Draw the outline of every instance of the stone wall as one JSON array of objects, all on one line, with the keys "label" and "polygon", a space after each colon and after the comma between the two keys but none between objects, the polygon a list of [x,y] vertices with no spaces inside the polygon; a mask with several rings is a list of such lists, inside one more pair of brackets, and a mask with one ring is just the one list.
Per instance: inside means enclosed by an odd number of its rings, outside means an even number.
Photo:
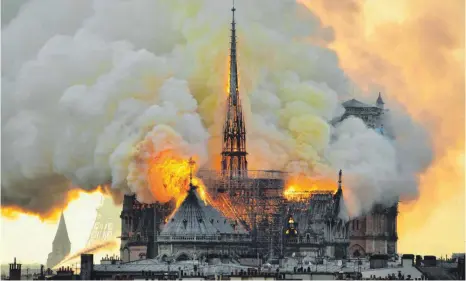
[{"label": "stone wall", "polygon": [[390,208],[386,208],[379,206],[375,206],[372,212],[366,215],[353,220],[349,224],[350,241],[349,250],[349,255],[353,257],[355,252],[357,249],[359,253],[364,252],[364,254],[395,254],[397,250],[397,226],[396,222],[397,216],[397,205]]}]

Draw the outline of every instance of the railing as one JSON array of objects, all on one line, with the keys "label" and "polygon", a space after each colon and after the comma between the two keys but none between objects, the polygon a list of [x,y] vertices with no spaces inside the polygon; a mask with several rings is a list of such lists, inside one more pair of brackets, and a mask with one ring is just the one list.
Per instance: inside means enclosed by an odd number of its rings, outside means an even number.
[{"label": "railing", "polygon": [[[247,178],[252,179],[285,179],[288,175],[288,173],[280,171],[274,170],[247,170]],[[204,180],[205,179],[213,179],[211,180],[218,179],[222,179],[227,178],[223,175],[222,171],[210,170],[200,170],[197,172],[197,176]],[[243,180],[246,178],[239,178],[236,180]],[[235,180],[234,178],[233,181]]]},{"label": "railing", "polygon": [[130,238],[129,236],[128,242],[142,242],[147,243],[149,241],[147,237],[143,237],[131,236]]},{"label": "railing", "polygon": [[201,242],[203,241],[214,242],[218,241],[223,242],[235,242],[239,241],[244,242],[250,242],[251,238],[245,235],[236,235],[232,236],[218,235],[179,235],[181,236],[175,235],[161,235],[157,237],[157,241],[166,242],[172,242],[193,241],[197,241]]}]

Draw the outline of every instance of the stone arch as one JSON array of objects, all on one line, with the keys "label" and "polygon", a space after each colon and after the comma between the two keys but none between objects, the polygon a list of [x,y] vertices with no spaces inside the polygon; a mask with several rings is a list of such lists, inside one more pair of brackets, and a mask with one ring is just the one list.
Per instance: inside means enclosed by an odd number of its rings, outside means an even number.
[{"label": "stone arch", "polygon": [[175,260],[178,261],[183,261],[190,260],[192,259],[191,255],[185,252],[180,252],[175,255]]},{"label": "stone arch", "polygon": [[350,247],[349,252],[352,257],[362,257],[366,255],[366,253],[363,247],[358,244],[355,244]]}]

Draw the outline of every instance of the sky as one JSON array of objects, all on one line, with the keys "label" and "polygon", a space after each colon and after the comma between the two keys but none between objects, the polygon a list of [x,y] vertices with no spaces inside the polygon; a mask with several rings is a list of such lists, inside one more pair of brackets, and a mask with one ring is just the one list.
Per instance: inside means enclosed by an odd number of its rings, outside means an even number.
[{"label": "sky", "polygon": [[[52,242],[55,236],[58,226],[58,221],[42,221],[37,217],[26,215],[19,215],[18,218],[12,219],[1,217],[1,224],[1,263],[7,263],[12,262],[12,257],[17,257],[17,261],[23,263],[46,262],[47,256],[52,250]],[[71,244],[71,254],[85,247],[95,220],[96,214],[96,209],[100,204],[102,199],[102,195],[95,193],[91,194],[81,193],[78,199],[70,203],[64,212],[65,220]]]},{"label": "sky", "polygon": [[[449,255],[454,252],[464,252],[465,239],[464,144],[465,133],[464,114],[465,103],[464,94],[464,0],[448,0],[448,5],[439,0],[377,0],[355,1],[323,0],[298,0],[305,6],[315,12],[323,24],[332,28],[334,39],[328,46],[336,52],[341,67],[361,89],[379,89],[390,93],[390,98],[400,102],[414,118],[425,126],[434,142],[435,154],[434,164],[421,176],[421,195],[415,202],[401,203],[398,224],[399,243],[397,248],[401,252],[413,252],[423,254]],[[23,263],[45,261],[57,228],[56,221],[43,222],[38,218],[26,215],[13,219],[1,217],[1,263],[10,262],[14,255]],[[79,198],[70,203],[64,212],[73,252],[85,246],[95,216],[95,210],[101,199],[101,195],[80,193]],[[18,1],[2,1],[2,8],[8,4],[11,14],[2,14],[2,24],[13,17],[19,7]],[[23,234],[31,235],[34,239],[25,239]]]},{"label": "sky", "polygon": [[407,110],[413,117],[427,128],[434,142],[435,156],[434,163],[421,177],[420,197],[414,202],[401,204],[398,222],[398,231],[399,237],[398,248],[400,252],[414,252],[432,253],[438,255],[449,255],[453,252],[465,252],[465,183],[464,179],[465,165],[464,149],[465,131],[464,64],[465,2],[461,0],[438,1],[414,0],[342,1],[304,1],[303,4],[317,13],[324,24],[333,27],[335,38],[330,47],[336,51],[339,57],[341,66],[357,85],[364,89],[370,88],[377,84],[390,94],[390,99],[395,99],[405,106]]}]

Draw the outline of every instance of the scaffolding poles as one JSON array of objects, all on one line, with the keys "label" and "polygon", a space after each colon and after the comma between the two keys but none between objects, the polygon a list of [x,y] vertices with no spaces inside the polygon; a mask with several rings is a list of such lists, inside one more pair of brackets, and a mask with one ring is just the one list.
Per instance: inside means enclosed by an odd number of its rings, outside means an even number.
[{"label": "scaffolding poles", "polygon": [[217,208],[227,217],[234,220],[238,220],[243,223],[246,228],[251,234],[253,242],[253,252],[262,256],[269,256],[271,259],[274,254],[283,255],[283,218],[285,215],[285,204],[283,196],[283,190],[285,186],[285,179],[286,173],[278,171],[247,171],[248,178],[237,178],[223,177],[221,173],[215,171],[205,170],[200,170],[197,176],[201,178],[206,186]]}]

